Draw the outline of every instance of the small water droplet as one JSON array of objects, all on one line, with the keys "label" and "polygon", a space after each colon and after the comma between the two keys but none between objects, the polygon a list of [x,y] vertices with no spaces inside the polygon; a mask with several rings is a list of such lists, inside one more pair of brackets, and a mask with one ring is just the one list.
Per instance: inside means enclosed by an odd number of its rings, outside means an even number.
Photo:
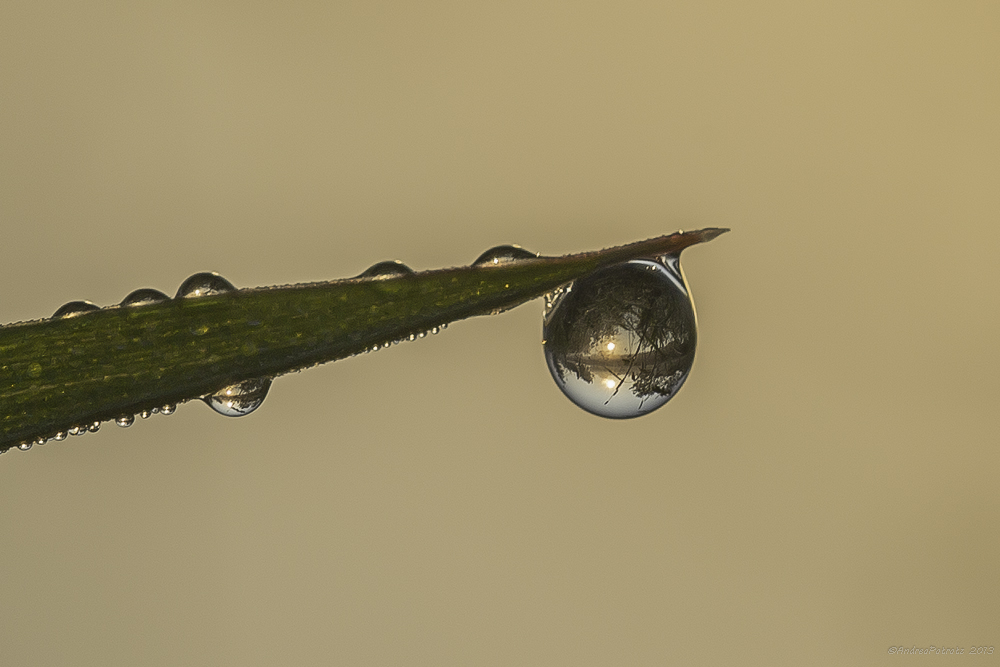
[{"label": "small water droplet", "polygon": [[149,288],[141,288],[132,292],[121,301],[120,305],[124,307],[133,307],[153,304],[169,300],[170,297],[161,291]]},{"label": "small water droplet", "polygon": [[92,433],[99,431],[101,424],[98,420],[89,424],[86,428],[86,430]]},{"label": "small water droplet", "polygon": [[202,399],[212,408],[221,415],[236,417],[246,415],[256,410],[263,403],[271,384],[271,378],[261,378],[241,382],[224,388],[213,394]]},{"label": "small water droplet", "polygon": [[116,418],[115,422],[118,426],[123,428],[131,426],[134,422],[135,419],[133,415],[129,414],[125,414],[127,415],[122,415]]},{"label": "small water droplet", "polygon": [[[159,409],[160,413],[167,416],[171,415],[175,412],[176,408],[176,404],[166,404]],[[152,412],[156,412],[155,408]]]},{"label": "small water droplet", "polygon": [[384,261],[373,265],[357,276],[357,278],[376,279],[386,279],[415,274],[414,270],[399,261]]},{"label": "small water droplet", "polygon": [[62,441],[66,439],[68,435],[66,431],[59,431],[52,437],[56,441]]},{"label": "small water droplet", "polygon": [[192,275],[182,283],[176,295],[177,298],[190,298],[217,295],[237,290],[230,282],[217,273],[213,272],[203,272]]},{"label": "small water droplet", "polygon": [[67,434],[75,436],[81,435],[87,432],[86,427],[82,426],[74,426],[69,429]]},{"label": "small water droplet", "polygon": [[417,335],[418,338],[422,338],[426,337],[427,333],[426,331],[422,332],[419,332]]},{"label": "small water droplet", "polygon": [[18,445],[18,449],[22,451],[28,451],[32,447],[32,443],[28,442],[23,442]]},{"label": "small water droplet", "polygon": [[94,311],[100,310],[100,307],[89,301],[73,301],[63,305],[53,314],[52,318],[67,318],[79,316]]},{"label": "small water droplet", "polygon": [[48,440],[48,438],[40,436],[36,438],[35,438],[33,442],[34,445],[38,445],[40,446],[45,444]]},{"label": "small water droplet", "polygon": [[534,259],[539,256],[517,245],[499,245],[484,252],[473,262],[472,266],[494,266],[511,263],[523,259]]},{"label": "small water droplet", "polygon": [[417,334],[412,333],[406,338],[410,341],[415,341],[417,338]]},{"label": "small water droplet", "polygon": [[430,334],[434,335],[438,334],[440,331],[440,327],[436,326],[430,329]]},{"label": "small water droplet", "polygon": [[677,393],[692,367],[696,345],[696,320],[693,304],[678,263],[674,257],[670,263],[636,260],[598,270],[548,298],[543,330],[545,355],[551,374],[564,394],[580,407],[596,415],[612,418],[627,418],[649,413],[664,404]]},{"label": "small water droplet", "polygon": [[143,419],[147,419],[153,414],[154,414],[155,409],[153,410],[142,410],[139,414],[139,416]]}]

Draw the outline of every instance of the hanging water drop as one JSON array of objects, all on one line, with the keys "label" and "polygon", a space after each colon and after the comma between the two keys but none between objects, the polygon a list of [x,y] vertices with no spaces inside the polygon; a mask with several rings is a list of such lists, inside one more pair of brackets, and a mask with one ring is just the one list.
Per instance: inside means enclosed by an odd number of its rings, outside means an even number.
[{"label": "hanging water drop", "polygon": [[360,279],[386,279],[415,274],[414,270],[397,260],[395,261],[383,261],[372,266],[357,276]]},{"label": "hanging water drop", "polygon": [[149,288],[141,288],[132,292],[121,301],[120,305],[124,307],[131,307],[147,305],[158,303],[168,300],[170,297],[161,291]]},{"label": "hanging water drop", "polygon": [[100,310],[100,307],[93,303],[88,301],[75,301],[64,304],[52,316],[54,319],[59,318],[67,318],[74,317],[95,311]]},{"label": "hanging water drop", "polygon": [[27,451],[31,449],[32,445],[32,443],[28,442],[23,442],[18,445],[18,449],[22,451]]},{"label": "hanging water drop", "polygon": [[231,292],[237,289],[227,280],[217,273],[213,272],[203,272],[192,275],[182,283],[176,295],[177,298],[187,298],[209,296]]},{"label": "hanging water drop", "polygon": [[607,418],[629,418],[649,413],[664,404],[677,393],[692,367],[696,345],[696,321],[694,307],[676,257],[664,257],[661,261],[637,260],[601,269],[573,283],[548,299],[543,328],[543,342],[547,364],[557,384],[567,397],[584,410]]},{"label": "hanging water drop", "polygon": [[473,262],[472,266],[494,266],[511,263],[523,259],[534,259],[539,256],[535,253],[531,252],[517,245],[499,245],[484,252]]},{"label": "hanging water drop", "polygon": [[254,411],[263,403],[271,384],[271,378],[263,378],[244,381],[228,386],[203,399],[211,408],[220,414],[227,416],[236,417],[246,415]]},{"label": "hanging water drop", "polygon": [[147,419],[153,414],[159,410],[155,408],[151,410],[142,410],[138,415],[143,419]]},{"label": "hanging water drop", "polygon": [[95,421],[90,424],[86,427],[86,430],[92,433],[97,432],[100,428],[101,423],[99,421]]},{"label": "hanging water drop", "polygon": [[[175,412],[176,408],[176,404],[166,404],[159,409],[160,413],[167,416],[171,415]],[[152,410],[155,414],[156,409]]]},{"label": "hanging water drop", "polygon": [[125,428],[131,426],[134,422],[134,415],[129,414],[119,416],[115,419],[115,423],[120,427]]},{"label": "hanging water drop", "polygon": [[52,437],[56,441],[62,441],[66,439],[68,435],[66,431],[59,431]]},{"label": "hanging water drop", "polygon": [[46,444],[48,440],[48,438],[40,436],[40,437],[35,438],[33,442],[34,445],[38,445],[40,446]]}]

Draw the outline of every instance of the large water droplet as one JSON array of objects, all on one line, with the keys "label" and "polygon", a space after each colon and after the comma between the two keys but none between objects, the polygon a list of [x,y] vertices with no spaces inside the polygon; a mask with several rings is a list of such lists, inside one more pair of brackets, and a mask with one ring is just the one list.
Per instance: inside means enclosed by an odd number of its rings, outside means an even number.
[{"label": "large water droplet", "polygon": [[414,274],[414,270],[399,261],[384,261],[371,266],[356,278],[385,279]]},{"label": "large water droplet", "polygon": [[261,378],[241,382],[224,388],[213,394],[202,399],[212,408],[221,415],[236,417],[246,415],[257,409],[263,402],[271,384],[271,378]]},{"label": "large water droplet", "polygon": [[147,288],[141,288],[132,292],[123,299],[120,305],[126,307],[147,305],[169,300],[169,296],[158,290]]},{"label": "large water droplet", "polygon": [[517,245],[499,245],[484,252],[473,262],[473,266],[494,266],[508,263],[523,259],[534,259],[539,256],[535,253],[531,252]]},{"label": "large water droplet", "polygon": [[544,322],[543,339],[546,361],[558,387],[578,406],[596,415],[612,418],[628,418],[646,414],[665,404],[680,388],[693,365],[696,343],[696,321],[694,307],[676,257],[665,257],[662,262],[636,260],[599,270],[577,281],[548,300]]},{"label": "large water droplet", "polygon": [[52,318],[65,318],[74,317],[98,310],[101,308],[94,303],[87,301],[73,301],[63,305],[53,314]]},{"label": "large water droplet", "polygon": [[227,280],[217,273],[213,272],[202,272],[191,276],[183,282],[178,290],[176,298],[210,296],[235,291],[236,288]]}]

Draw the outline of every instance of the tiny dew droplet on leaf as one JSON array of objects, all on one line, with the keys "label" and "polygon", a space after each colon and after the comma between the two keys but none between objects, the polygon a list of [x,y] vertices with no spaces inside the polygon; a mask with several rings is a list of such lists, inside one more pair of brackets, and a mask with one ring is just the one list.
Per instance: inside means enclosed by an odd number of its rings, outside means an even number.
[{"label": "tiny dew droplet on leaf", "polygon": [[487,266],[494,266],[508,263],[523,259],[536,259],[538,255],[517,245],[499,245],[484,252],[471,264],[478,267]]},{"label": "tiny dew droplet on leaf", "polygon": [[203,272],[192,275],[181,284],[176,295],[177,298],[189,298],[216,295],[235,291],[236,289],[230,282],[217,273],[211,272]]},{"label": "tiny dew droplet on leaf", "polygon": [[573,283],[548,300],[544,318],[543,339],[546,361],[556,383],[566,396],[581,408],[599,416],[622,419],[647,414],[666,403],[677,393],[692,367],[696,344],[696,319],[692,301],[675,257],[665,257],[663,262],[635,260],[601,269]]},{"label": "tiny dew droplet on leaf", "polygon": [[74,317],[95,311],[100,310],[100,307],[89,301],[74,301],[65,304],[58,309],[52,316],[54,319]]},{"label": "tiny dew droplet on leaf", "polygon": [[414,270],[408,266],[397,260],[386,261],[380,262],[370,267],[356,277],[360,279],[384,279],[415,274]]},{"label": "tiny dew droplet on leaf", "polygon": [[124,307],[131,307],[154,304],[169,300],[169,296],[155,289],[147,288],[142,288],[133,291],[123,299],[120,305]]}]

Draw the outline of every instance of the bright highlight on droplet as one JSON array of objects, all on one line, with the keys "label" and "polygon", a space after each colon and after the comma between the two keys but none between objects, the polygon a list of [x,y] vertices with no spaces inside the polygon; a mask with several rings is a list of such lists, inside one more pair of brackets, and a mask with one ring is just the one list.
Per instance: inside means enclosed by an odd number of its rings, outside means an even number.
[{"label": "bright highlight on droplet", "polygon": [[546,360],[553,378],[566,396],[584,410],[607,418],[629,418],[649,413],[669,401],[681,387],[693,365],[696,343],[696,323],[693,305],[676,256],[666,256],[659,261],[636,260],[599,270],[546,297],[543,337]]}]

